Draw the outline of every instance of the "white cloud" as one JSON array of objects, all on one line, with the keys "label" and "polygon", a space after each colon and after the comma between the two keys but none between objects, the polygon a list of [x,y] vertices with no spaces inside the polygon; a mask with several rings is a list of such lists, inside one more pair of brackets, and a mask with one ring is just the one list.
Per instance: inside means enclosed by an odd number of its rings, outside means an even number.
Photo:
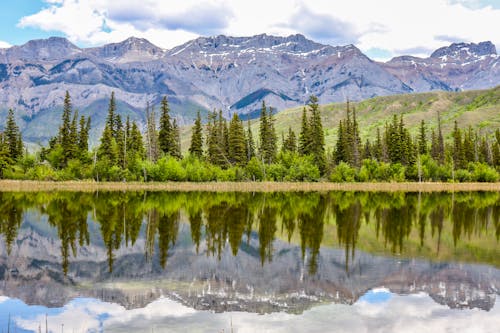
[{"label": "white cloud", "polygon": [[6,48],[11,47],[11,44],[8,43],[3,41],[0,41],[0,48]]},{"label": "white cloud", "polygon": [[471,7],[471,3],[483,3],[475,0],[425,0],[417,1],[383,0],[375,1],[353,0],[348,1],[336,0],[275,0],[271,1],[257,0],[206,0],[202,2],[191,0],[176,1],[144,0],[138,4],[136,0],[45,0],[47,7],[35,14],[21,18],[19,27],[34,27],[48,31],[59,31],[67,35],[70,40],[77,43],[95,45],[119,41],[131,36],[143,37],[164,48],[171,48],[198,36],[222,34],[237,36],[245,36],[263,33],[282,35],[301,33],[323,43],[355,43],[361,50],[380,49],[391,55],[400,55],[413,50],[415,55],[427,56],[430,51],[448,43],[442,36],[448,36],[450,40],[458,40],[475,42],[490,40],[500,46],[500,9],[490,5]]}]

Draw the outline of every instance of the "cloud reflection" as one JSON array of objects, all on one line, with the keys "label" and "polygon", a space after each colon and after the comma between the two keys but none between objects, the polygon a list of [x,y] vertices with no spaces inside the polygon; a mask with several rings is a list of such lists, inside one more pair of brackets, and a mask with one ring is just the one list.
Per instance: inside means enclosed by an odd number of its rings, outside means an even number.
[{"label": "cloud reflection", "polygon": [[[346,332],[473,332],[495,333],[500,324],[500,308],[497,303],[489,312],[477,309],[458,310],[436,303],[426,294],[398,295],[390,292],[386,289],[375,289],[364,295],[355,305],[329,304],[316,307],[299,315],[284,313],[260,314],[241,312],[215,313],[207,311],[198,311],[166,298],[160,298],[143,308],[128,310],[119,305],[86,298],[75,299],[59,310],[53,309],[49,310],[48,321],[49,331],[60,332],[64,324],[64,331],[71,332],[166,332],[219,332],[223,331],[230,332],[232,327],[235,332],[323,332],[327,331]],[[36,332],[41,324],[43,332],[47,307],[31,306],[24,304],[15,308],[18,312],[12,316],[17,329]],[[0,313],[6,313],[5,305],[13,300],[0,297]]]}]

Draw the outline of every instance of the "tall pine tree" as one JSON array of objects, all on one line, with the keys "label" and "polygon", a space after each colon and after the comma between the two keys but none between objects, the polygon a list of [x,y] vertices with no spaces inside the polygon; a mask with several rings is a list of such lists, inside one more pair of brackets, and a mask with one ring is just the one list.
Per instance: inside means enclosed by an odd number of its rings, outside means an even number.
[{"label": "tall pine tree", "polygon": [[191,144],[189,150],[190,154],[199,158],[203,157],[203,141],[202,126],[201,121],[200,112],[198,111],[196,120],[192,129]]}]

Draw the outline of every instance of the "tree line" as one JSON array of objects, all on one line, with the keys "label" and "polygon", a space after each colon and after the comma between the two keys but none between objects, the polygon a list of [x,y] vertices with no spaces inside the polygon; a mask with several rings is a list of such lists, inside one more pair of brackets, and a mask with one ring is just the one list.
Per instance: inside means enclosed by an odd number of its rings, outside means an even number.
[{"label": "tree line", "polygon": [[221,111],[210,112],[204,124],[199,112],[192,127],[190,145],[186,156],[182,155],[179,124],[171,112],[167,98],[161,100],[158,117],[154,106],[148,104],[145,112],[146,124],[139,124],[128,117],[123,120],[117,110],[114,92],[110,97],[105,125],[98,146],[89,150],[90,117],[79,116],[78,111],[73,109],[70,94],[66,92],[60,126],[57,135],[50,139],[48,145],[35,154],[29,154],[24,146],[20,131],[15,121],[13,110],[9,111],[4,131],[0,133],[0,177],[7,178],[45,179],[58,180],[73,179],[163,181],[242,181],[246,180],[307,181],[328,180],[338,182],[349,181],[498,181],[500,166],[500,129],[496,130],[492,139],[471,128],[461,129],[456,122],[450,140],[445,140],[442,130],[440,115],[437,116],[437,128],[431,128],[422,120],[417,135],[412,135],[406,126],[402,115],[396,115],[381,128],[377,127],[375,135],[362,142],[355,108],[347,101],[345,118],[338,123],[336,144],[332,147],[326,147],[320,107],[316,96],[311,96],[302,111],[300,131],[298,135],[290,128],[278,138],[275,126],[274,109],[262,104],[258,132],[254,137],[249,121],[245,124],[235,112],[229,121]]}]

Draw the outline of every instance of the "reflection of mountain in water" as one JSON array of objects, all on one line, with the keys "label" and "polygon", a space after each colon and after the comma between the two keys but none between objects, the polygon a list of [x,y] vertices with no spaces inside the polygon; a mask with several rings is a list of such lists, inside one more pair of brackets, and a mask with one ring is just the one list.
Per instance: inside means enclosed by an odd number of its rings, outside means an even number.
[{"label": "reflection of mountain in water", "polygon": [[[399,294],[427,292],[435,301],[453,308],[469,308],[492,309],[500,286],[500,270],[484,265],[445,263],[440,264],[418,259],[404,259],[405,244],[412,241],[411,232],[418,234],[417,241],[425,246],[427,237],[431,237],[437,249],[444,250],[440,240],[449,238],[456,244],[462,242],[463,234],[472,240],[477,234],[487,241],[492,230],[495,249],[498,226],[498,194],[491,194],[476,200],[470,196],[445,195],[424,197],[409,194],[403,197],[371,194],[366,197],[334,194],[237,196],[173,194],[166,195],[141,193],[129,196],[100,193],[98,198],[91,194],[60,194],[29,200],[21,195],[2,193],[0,220],[5,241],[0,244],[0,293],[33,304],[60,306],[77,296],[92,297],[121,304],[128,308],[143,307],[161,295],[166,295],[194,308],[221,311],[248,311],[260,313],[278,311],[299,312],[321,302],[353,303],[367,291],[381,285]],[[374,255],[354,249],[376,239],[395,253],[403,253],[402,257]],[[332,242],[330,230],[336,230],[336,240],[343,248],[319,247],[322,242]],[[365,226],[372,224],[379,238],[362,237]]]},{"label": "reflection of mountain in water", "polygon": [[[382,285],[399,294],[407,294],[422,291],[427,293],[437,302],[454,308],[473,307],[489,310],[493,307],[496,294],[500,287],[500,271],[486,266],[447,264],[434,264],[419,260],[404,260],[375,256],[358,252],[347,273],[344,251],[326,248],[322,248],[317,273],[311,277],[302,263],[300,248],[276,240],[273,245],[276,252],[272,263],[262,266],[258,254],[258,242],[255,237],[234,257],[229,247],[225,247],[219,259],[205,255],[206,248],[200,250],[203,255],[197,255],[194,246],[178,246],[173,249],[167,269],[163,270],[155,264],[144,260],[141,246],[136,246],[116,256],[114,273],[108,273],[105,248],[92,245],[83,247],[65,278],[58,260],[59,244],[30,230],[23,230],[13,251],[18,253],[17,257],[7,259],[3,250],[0,269],[3,274],[2,295],[19,298],[30,304],[43,304],[49,306],[62,306],[72,298],[78,296],[92,297],[121,304],[128,308],[142,307],[162,295],[167,295],[197,309],[209,309],[217,311],[235,311],[269,312],[284,310],[298,313],[317,303],[328,301],[352,304],[369,289]],[[186,225],[182,225],[179,237],[186,237],[188,232]],[[8,268],[16,267],[17,272],[10,272]]]}]

